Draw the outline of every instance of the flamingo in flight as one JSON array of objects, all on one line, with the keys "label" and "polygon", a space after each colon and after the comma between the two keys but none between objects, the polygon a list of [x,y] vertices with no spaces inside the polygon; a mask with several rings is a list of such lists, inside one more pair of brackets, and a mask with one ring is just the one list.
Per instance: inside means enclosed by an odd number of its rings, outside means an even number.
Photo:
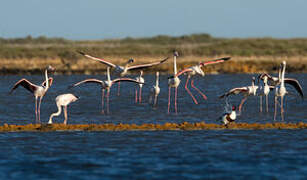
[{"label": "flamingo in flight", "polygon": [[183,74],[187,74],[187,80],[186,78],[185,88],[186,90],[192,98],[195,104],[198,104],[198,102],[192,93],[188,88],[188,83],[191,78],[191,87],[195,89],[203,98],[205,100],[207,99],[206,95],[202,92],[194,85],[194,81],[193,77],[196,75],[205,76],[205,74],[203,70],[202,71],[202,67],[207,65],[219,63],[227,61],[231,59],[231,57],[222,57],[224,58],[220,58],[205,62],[202,62],[198,64],[182,70],[178,72],[175,76],[176,77],[178,77]]},{"label": "flamingo in flight", "polygon": [[[40,85],[36,85],[32,83],[28,80],[24,78],[16,82],[12,88],[11,89],[9,93],[10,94],[16,89],[20,86],[24,87],[27,90],[33,94],[35,98],[35,118],[36,123],[40,123],[40,108],[42,100],[44,96],[48,90],[51,86],[53,81],[53,78],[52,77],[48,78],[48,71],[53,72],[56,70],[51,66],[49,64],[45,70],[45,81]],[[38,103],[38,99],[39,97],[39,101]]]},{"label": "flamingo in flight", "polygon": [[168,85],[169,89],[168,96],[168,115],[170,112],[170,106],[171,92],[171,88],[175,88],[174,102],[175,112],[177,115],[177,89],[180,83],[180,80],[178,76],[176,76],[177,72],[177,68],[176,59],[179,55],[177,51],[175,51],[173,52],[174,64],[174,75],[168,79]]},{"label": "flamingo in flight", "polygon": [[159,81],[159,72],[156,72],[156,82],[154,86],[150,89],[150,91],[151,95],[150,93],[149,103],[151,103],[153,98],[154,98],[153,105],[153,107],[155,107],[157,103],[157,99],[160,92]]},{"label": "flamingo in flight", "polygon": [[107,115],[109,112],[109,103],[110,89],[114,83],[117,83],[121,81],[124,81],[136,83],[141,83],[133,79],[129,78],[119,78],[112,80],[111,81],[110,74],[110,67],[107,67],[107,80],[102,81],[104,80],[92,79],[86,79],[77,83],[74,84],[69,87],[74,87],[84,83],[93,83],[101,85],[102,95],[102,101],[101,99],[102,104],[102,108],[101,113],[104,114],[104,102],[105,90],[107,90],[107,96],[106,94],[107,102]]},{"label": "flamingo in flight", "polygon": [[57,112],[51,114],[49,119],[48,124],[52,124],[52,120],[54,116],[59,116],[61,113],[62,107],[63,105],[64,111],[64,123],[66,126],[67,122],[67,106],[71,103],[77,101],[79,99],[78,97],[74,95],[69,93],[70,94],[63,94],[56,97],[56,99],[55,99],[58,110]]},{"label": "flamingo in flight", "polygon": [[241,102],[239,106],[239,114],[241,114],[241,110],[244,102],[246,101],[248,97],[252,95],[255,96],[258,88],[258,86],[255,86],[255,77],[253,77],[252,80],[252,85],[250,86],[240,87],[234,88],[230,90],[224,94],[219,97],[219,98],[223,98],[226,97],[226,98],[230,95],[234,95],[241,94],[245,97],[241,100]]},{"label": "flamingo in flight", "polygon": [[[110,67],[115,68],[114,72],[121,77],[123,77],[129,72],[127,71],[138,70],[148,68],[153,66],[158,65],[163,63],[169,59],[169,57],[166,58],[160,61],[151,63],[137,65],[131,66],[128,65],[134,62],[134,59],[129,59],[125,65],[123,66],[117,65],[105,60],[101,58],[94,57],[83,52],[79,51],[77,52],[86,57],[97,61]],[[120,95],[120,81],[118,84],[118,91],[117,95]]]},{"label": "flamingo in flight", "polygon": [[[280,105],[282,121],[284,120],[284,110],[283,106],[284,96],[289,93],[288,92],[286,89],[285,84],[286,82],[294,86],[295,88],[299,93],[302,98],[304,97],[302,89],[299,83],[296,79],[291,79],[287,78],[287,81],[285,77],[286,61],[283,61],[280,66],[278,80],[279,84],[275,86],[275,102],[274,117],[274,121],[276,120],[277,110],[277,104],[279,104]],[[280,97],[280,104],[278,101],[278,97]]]},{"label": "flamingo in flight", "polygon": [[143,77],[143,72],[141,69],[140,74],[136,79],[137,82],[139,82],[138,87],[139,85],[139,97],[138,95],[138,91],[136,87],[135,91],[135,103],[139,103],[137,102],[141,103],[142,99],[142,89],[143,85],[145,82],[144,78]]}]

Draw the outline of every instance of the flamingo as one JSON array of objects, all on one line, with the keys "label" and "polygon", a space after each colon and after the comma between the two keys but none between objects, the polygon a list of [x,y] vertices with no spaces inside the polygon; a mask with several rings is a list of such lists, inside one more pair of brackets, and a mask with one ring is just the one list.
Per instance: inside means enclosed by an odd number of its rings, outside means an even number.
[{"label": "flamingo", "polygon": [[102,108],[101,113],[104,114],[104,102],[105,90],[107,90],[107,96],[106,94],[107,102],[107,115],[109,112],[109,101],[110,89],[114,83],[117,83],[121,81],[125,81],[137,83],[141,83],[133,79],[129,78],[119,78],[112,80],[111,81],[110,74],[110,67],[107,67],[107,80],[101,81],[103,80],[93,79],[86,79],[77,83],[74,84],[69,87],[74,87],[84,83],[93,83],[101,85],[102,95],[102,101],[101,99],[102,104]]},{"label": "flamingo", "polygon": [[63,124],[67,125],[67,106],[71,103],[76,101],[80,98],[74,95],[69,93],[70,94],[63,94],[56,97],[56,99],[55,99],[58,110],[57,112],[51,114],[49,119],[48,124],[52,124],[52,120],[54,116],[59,116],[61,113],[62,105],[64,109],[64,118],[65,116],[64,122]]},{"label": "flamingo", "polygon": [[154,86],[150,89],[150,93],[151,93],[149,100],[149,103],[151,103],[153,98],[154,98],[153,107],[155,107],[157,103],[157,98],[160,92],[159,81],[159,72],[156,72],[156,82]]},{"label": "flamingo", "polygon": [[263,92],[261,93],[259,97],[260,97],[260,112],[262,112],[262,96],[265,96],[266,106],[266,112],[268,112],[268,95],[271,90],[274,89],[274,86],[272,86],[268,85],[268,77],[266,76],[264,77],[263,78],[263,86],[259,86],[259,77],[258,80],[258,85],[260,90],[263,90]]},{"label": "flamingo", "polygon": [[230,90],[224,94],[219,97],[221,98],[228,97],[230,95],[243,94],[244,98],[242,99],[240,104],[239,107],[239,114],[241,114],[241,110],[244,102],[247,100],[248,96],[252,96],[251,95],[255,96],[258,88],[258,86],[255,86],[255,77],[253,77],[252,80],[252,85],[250,86],[234,88]]},{"label": "flamingo", "polygon": [[223,125],[228,125],[230,123],[235,121],[236,119],[236,107],[234,106],[232,106],[232,108],[231,112],[228,112],[224,113],[222,117],[221,116],[222,122],[225,124]]},{"label": "flamingo", "polygon": [[139,98],[138,96],[137,87],[135,90],[135,103],[137,103],[139,101],[140,104],[142,100],[142,88],[145,81],[143,77],[143,72],[141,69],[140,74],[136,79],[137,82],[139,82]]},{"label": "flamingo", "polygon": [[177,115],[177,89],[180,83],[180,80],[178,76],[176,76],[177,72],[176,59],[179,55],[177,51],[175,51],[173,52],[174,64],[174,76],[169,78],[168,81],[169,92],[168,95],[168,115],[170,111],[170,100],[171,92],[171,88],[175,88],[175,97],[174,102],[175,112]]},{"label": "flamingo", "polygon": [[[120,77],[124,77],[128,72],[128,71],[144,69],[147,68],[164,63],[169,57],[166,58],[160,61],[146,64],[135,65],[133,66],[129,66],[129,64],[134,62],[134,59],[129,59],[125,65],[123,66],[117,65],[100,58],[94,57],[83,52],[79,51],[77,52],[86,57],[97,61],[110,67],[116,68],[115,69],[115,74],[119,75]],[[118,83],[118,93],[116,94],[120,95],[120,83]]]},{"label": "flamingo", "polygon": [[[286,82],[285,77],[286,61],[283,61],[280,66],[279,75],[279,82],[281,83],[276,86],[275,87],[275,104],[274,117],[274,121],[276,120],[277,110],[277,104],[279,104],[280,105],[282,121],[284,121],[284,110],[283,105],[284,97],[287,93],[288,95],[288,91],[286,90],[285,83]],[[302,89],[299,83],[296,79],[287,79],[287,83],[288,83],[294,86],[295,88],[299,93],[302,98],[304,97]],[[278,97],[280,97],[280,104],[278,101]]]},{"label": "flamingo", "polygon": [[[258,76],[258,84],[260,79],[261,80],[264,81],[265,78],[267,78],[268,85],[271,87],[272,86],[278,86],[281,82],[281,69],[283,68],[280,68],[279,71],[279,77],[275,77],[270,75],[266,73],[263,73]],[[295,88],[295,89],[299,94],[303,99],[303,93],[302,88],[298,80],[293,78],[285,78],[284,76],[284,83],[290,85]]]},{"label": "flamingo", "polygon": [[[54,69],[50,64],[45,70],[45,80],[41,85],[37,85],[32,83],[28,80],[24,78],[16,82],[9,92],[9,94],[12,94],[13,91],[20,86],[22,86],[27,90],[33,94],[35,98],[35,119],[36,123],[40,123],[40,108],[42,100],[44,96],[48,90],[51,86],[53,81],[53,78],[52,77],[48,78],[48,71],[52,72],[55,71],[55,67]],[[38,103],[38,99],[39,97],[39,101]]]},{"label": "flamingo", "polygon": [[202,62],[198,64],[182,70],[178,72],[175,76],[177,77],[183,74],[187,74],[187,80],[186,78],[185,88],[186,90],[192,98],[195,104],[198,104],[198,102],[191,92],[188,88],[188,83],[191,78],[191,86],[191,87],[195,89],[203,98],[205,100],[207,99],[206,95],[197,88],[194,84],[194,79],[192,79],[195,75],[205,76],[205,74],[203,70],[201,69],[202,67],[207,65],[219,63],[227,61],[231,59],[231,57],[222,57],[224,58],[220,58],[205,62]]}]

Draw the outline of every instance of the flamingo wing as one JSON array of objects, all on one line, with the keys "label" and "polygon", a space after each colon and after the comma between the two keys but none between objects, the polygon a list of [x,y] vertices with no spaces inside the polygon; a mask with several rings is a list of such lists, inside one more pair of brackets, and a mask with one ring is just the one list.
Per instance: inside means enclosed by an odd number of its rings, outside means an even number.
[{"label": "flamingo wing", "polygon": [[301,86],[299,82],[298,81],[298,80],[291,78],[286,78],[285,77],[284,82],[294,87],[298,93],[299,93],[302,98],[304,97],[303,91]]},{"label": "flamingo wing", "polygon": [[187,69],[184,69],[180,71],[174,76],[171,76],[167,78],[170,79],[175,77],[178,77],[183,74],[188,72],[192,72],[194,70],[190,68],[185,68]]},{"label": "flamingo wing", "polygon": [[69,88],[77,86],[84,83],[93,83],[97,84],[104,85],[104,82],[100,80],[96,79],[85,79],[85,80],[78,82],[68,87],[71,87]]},{"label": "flamingo wing", "polygon": [[92,56],[84,53],[85,52],[78,51],[77,52],[86,57],[94,60],[99,61],[99,62],[111,67],[115,68],[116,66],[116,65],[103,59],[95,57]]},{"label": "flamingo wing", "polygon": [[249,91],[248,88],[249,87],[242,87],[238,88],[234,88],[230,90],[224,94],[219,97],[220,98],[228,97],[230,95],[234,95],[242,93],[245,93]]},{"label": "flamingo wing", "polygon": [[[51,77],[48,79],[49,83],[49,86],[50,88],[53,82],[53,78]],[[40,85],[46,87],[46,80]]]},{"label": "flamingo wing", "polygon": [[145,84],[143,83],[142,83],[136,80],[129,78],[119,78],[112,80],[112,83],[116,83],[122,81],[131,82],[141,84]]},{"label": "flamingo wing", "polygon": [[34,93],[34,92],[38,87],[38,86],[32,83],[26,79],[22,78],[24,79],[22,79],[15,83],[10,92],[9,92],[10,94],[17,88],[21,85],[22,86],[26,89],[32,93]]},{"label": "flamingo wing", "polygon": [[129,70],[137,70],[152,67],[150,66],[158,65],[163,63],[169,59],[169,57],[166,58],[160,61],[146,64],[137,65],[133,66],[129,66],[128,69]]},{"label": "flamingo wing", "polygon": [[222,58],[221,58],[209,61],[200,63],[201,66],[206,66],[206,65],[219,63],[227,61],[231,59],[231,57],[224,57]]}]

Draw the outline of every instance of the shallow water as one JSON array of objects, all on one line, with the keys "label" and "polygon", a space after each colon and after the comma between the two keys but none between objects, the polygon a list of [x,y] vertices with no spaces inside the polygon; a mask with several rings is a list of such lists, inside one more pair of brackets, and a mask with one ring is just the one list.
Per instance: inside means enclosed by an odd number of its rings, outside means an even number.
[{"label": "shallow water", "polygon": [[[227,178],[256,178],[301,179],[307,176],[306,156],[307,140],[306,130],[225,130],[217,131],[136,131],[114,132],[58,132],[36,133],[0,133],[0,177],[14,179],[20,178],[69,179],[108,179],[112,178],[125,179],[197,179],[212,178],[216,179]],[[145,76],[146,84],[143,93],[144,104],[134,104],[134,85],[121,83],[122,90],[120,98],[116,96],[116,84],[111,92],[110,115],[101,115],[100,88],[95,85],[85,85],[68,91],[67,86],[80,80],[91,77],[104,79],[104,76],[74,76],[55,76],[54,83],[43,100],[41,111],[42,122],[46,123],[51,113],[57,110],[54,100],[58,94],[71,92],[82,98],[68,107],[69,118],[68,123],[76,124],[83,123],[133,123],[140,124],[145,123],[186,122],[195,122],[220,123],[215,121],[224,111],[225,102],[216,98],[232,87],[249,86],[252,75],[209,75],[204,78],[195,78],[195,85],[201,89],[208,97],[207,101],[203,100],[196,92],[192,90],[201,104],[195,105],[190,97],[184,89],[185,78],[183,78],[179,88],[178,109],[178,115],[172,114],[167,116],[167,76],[162,76],[160,85],[161,89],[157,108],[153,109],[147,104],[148,92],[154,81],[152,74]],[[34,122],[34,99],[32,95],[21,88],[17,89],[12,95],[7,95],[9,88],[22,76],[0,76],[0,105],[0,123],[17,124],[26,124]],[[237,122],[258,123],[273,122],[273,92],[270,97],[270,114],[259,113],[258,97],[250,97],[244,106],[242,114],[238,117]],[[307,122],[306,101],[301,100],[296,96],[291,95],[286,98],[285,122]],[[306,74],[291,74],[287,76],[299,79],[303,88],[307,85]],[[25,76],[34,83],[43,81],[41,76]],[[231,97],[230,102],[236,105],[240,103],[241,97]],[[63,121],[63,115],[53,120],[59,123]]]}]

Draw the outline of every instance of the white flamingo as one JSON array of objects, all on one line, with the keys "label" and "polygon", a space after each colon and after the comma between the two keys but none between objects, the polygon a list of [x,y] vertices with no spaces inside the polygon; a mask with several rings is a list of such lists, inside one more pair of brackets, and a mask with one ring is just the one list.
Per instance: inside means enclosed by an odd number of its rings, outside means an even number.
[{"label": "white flamingo", "polygon": [[170,104],[171,92],[171,88],[175,88],[175,94],[174,99],[175,97],[174,102],[175,112],[177,115],[177,89],[180,83],[180,80],[178,76],[176,76],[177,72],[176,59],[179,55],[177,51],[175,51],[173,52],[174,60],[174,76],[169,78],[168,83],[169,90],[168,95],[168,115],[170,111]]},{"label": "white flamingo", "polygon": [[230,95],[234,95],[241,94],[245,97],[241,100],[241,102],[239,106],[239,114],[241,114],[241,110],[244,102],[246,101],[248,97],[252,95],[255,96],[258,88],[258,86],[255,86],[255,79],[253,76],[252,81],[252,85],[250,86],[234,88],[230,90],[221,96],[219,97],[222,98],[226,97],[226,98]]},{"label": "white flamingo", "polygon": [[[262,112],[262,96],[265,96],[266,106],[266,112],[270,111],[268,109],[268,96],[271,90],[274,89],[274,86],[272,86],[268,85],[268,77],[266,76],[264,77],[263,78],[263,86],[259,86],[259,90],[263,90],[260,94],[260,112]],[[258,79],[258,86],[259,84],[259,77]]]},{"label": "white flamingo", "polygon": [[64,122],[63,124],[67,125],[67,107],[69,104],[78,100],[78,97],[72,94],[63,94],[58,96],[57,95],[56,99],[55,99],[58,110],[57,112],[51,114],[49,119],[48,124],[52,124],[52,120],[54,116],[59,116],[61,114],[62,106],[64,110]]},{"label": "white flamingo", "polygon": [[153,102],[152,101],[152,99],[154,99],[153,103],[153,107],[155,107],[157,103],[157,99],[160,92],[159,81],[159,72],[156,72],[156,82],[154,86],[150,89],[150,91],[151,95],[150,93],[149,103]]},{"label": "white flamingo", "polygon": [[[36,85],[24,78],[15,83],[13,87],[11,88],[10,93],[11,94],[14,90],[20,86],[22,86],[33,94],[35,98],[35,111],[36,123],[40,123],[40,108],[42,100],[44,96],[48,90],[51,86],[53,81],[53,78],[52,77],[48,78],[48,71],[54,72],[52,71],[56,70],[51,66],[49,64],[45,70],[45,81],[40,85]],[[39,97],[39,101],[38,103],[38,99]]]},{"label": "white flamingo", "polygon": [[137,102],[141,103],[142,101],[142,89],[143,85],[145,82],[144,78],[143,77],[143,72],[141,69],[140,74],[137,78],[136,76],[136,81],[140,83],[138,84],[139,88],[139,97],[138,95],[138,91],[136,87],[135,91],[135,103],[139,103]]},{"label": "white flamingo", "polygon": [[191,92],[188,88],[188,84],[190,78],[191,80],[191,87],[195,89],[205,100],[207,99],[206,95],[202,92],[194,85],[194,81],[193,77],[196,75],[205,76],[205,74],[201,67],[203,67],[207,65],[219,63],[224,62],[231,59],[231,57],[222,57],[224,58],[220,58],[205,62],[202,62],[198,64],[182,70],[178,72],[175,76],[178,77],[183,74],[187,74],[187,80],[186,78],[185,88],[186,90],[192,98],[195,104],[198,104],[198,102]]},{"label": "white flamingo", "polygon": [[124,81],[138,83],[140,83],[135,80],[130,78],[119,78],[112,80],[111,81],[110,73],[110,69],[111,68],[107,67],[107,80],[103,81],[104,80],[92,79],[86,79],[77,83],[76,83],[69,87],[74,87],[84,83],[93,83],[101,85],[102,95],[102,101],[101,99],[102,104],[102,108],[101,113],[104,114],[104,102],[105,90],[107,90],[107,96],[106,94],[107,102],[107,115],[109,112],[109,103],[110,89],[114,83],[117,83],[121,81]]},{"label": "white flamingo", "polygon": [[[129,66],[129,64],[134,62],[134,60],[130,58],[124,66],[117,65],[100,58],[94,57],[90,55],[86,54],[83,52],[78,51],[80,54],[86,57],[97,61],[110,67],[115,68],[114,72],[121,77],[124,77],[128,72],[128,71],[144,69],[147,68],[164,63],[169,57],[166,58],[160,61],[151,63],[137,65],[131,66]],[[120,93],[120,83],[118,83],[118,96]]]}]

